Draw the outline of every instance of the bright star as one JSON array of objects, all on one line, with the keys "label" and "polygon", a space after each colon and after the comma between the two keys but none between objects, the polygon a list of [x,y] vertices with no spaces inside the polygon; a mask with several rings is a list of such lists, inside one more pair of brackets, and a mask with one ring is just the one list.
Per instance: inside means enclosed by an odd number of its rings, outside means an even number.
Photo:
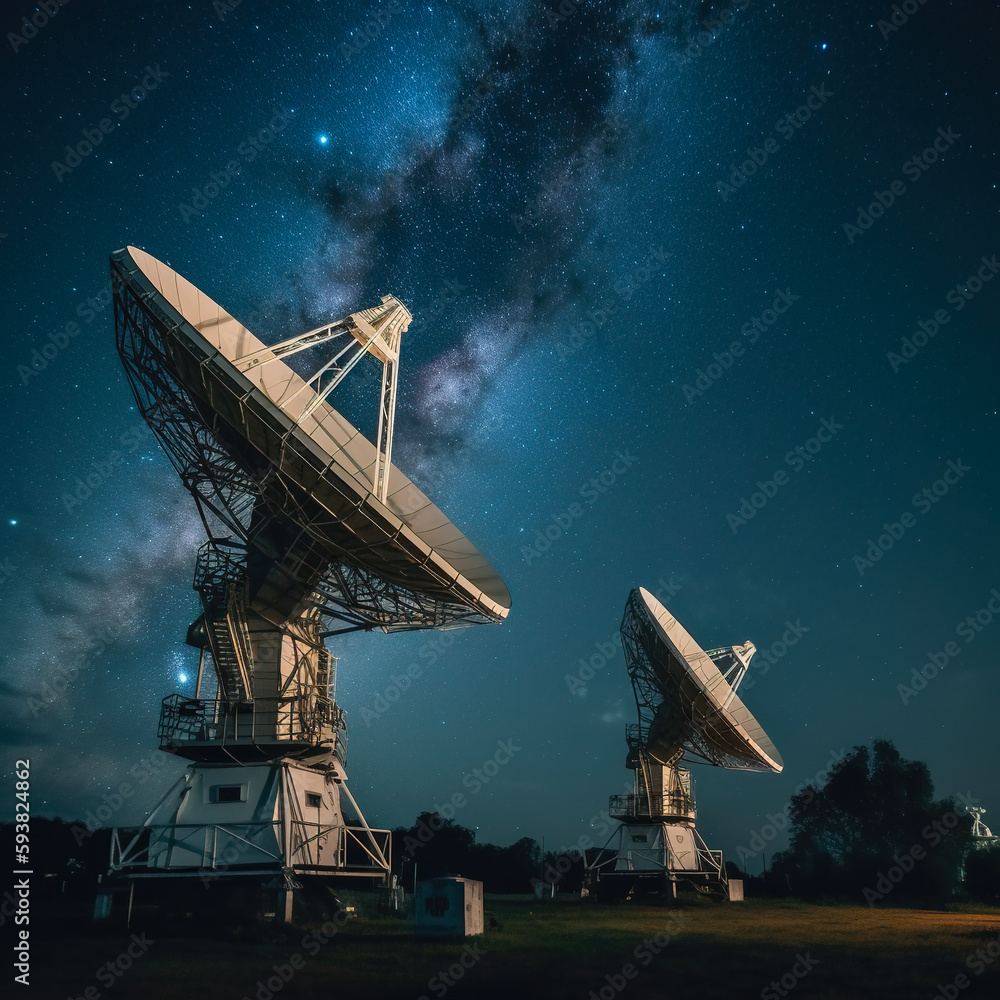
[{"label": "bright star", "polygon": [[322,145],[326,145],[329,141],[329,137],[326,135],[320,135],[318,138],[318,142]]}]

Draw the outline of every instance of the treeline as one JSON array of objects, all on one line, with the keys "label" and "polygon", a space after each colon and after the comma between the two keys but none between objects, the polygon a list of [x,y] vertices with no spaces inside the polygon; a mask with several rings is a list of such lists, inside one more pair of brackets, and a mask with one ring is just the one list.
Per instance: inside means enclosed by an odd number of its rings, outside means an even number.
[{"label": "treeline", "polygon": [[[427,811],[411,826],[393,829],[391,869],[400,875],[403,886],[412,891],[414,874],[420,881],[449,873],[483,881],[487,893],[531,893],[534,879],[557,883],[560,891],[579,891],[583,880],[583,858],[578,854],[559,855],[548,851],[544,856],[538,842],[526,837],[506,847],[476,842],[475,832]],[[38,891],[46,896],[65,895],[81,899],[89,897],[108,869],[111,829],[89,829],[82,823],[34,817],[31,822],[30,858]],[[14,824],[0,824],[5,842],[10,845],[9,856],[13,856]]]},{"label": "treeline", "polygon": [[582,856],[577,853],[568,854],[544,853],[536,840],[525,837],[506,847],[476,842],[475,832],[435,813],[423,812],[412,827],[393,828],[393,871],[399,872],[403,886],[409,890],[413,887],[414,875],[419,881],[444,875],[457,875],[482,881],[487,893],[530,893],[537,880],[556,883],[559,891],[579,891],[583,882],[584,864]]},{"label": "treeline", "polygon": [[874,740],[872,747],[856,746],[831,773],[822,787],[809,786],[792,798],[788,807],[790,848],[774,856],[771,868],[763,877],[749,877],[749,889],[775,895],[791,895],[810,900],[822,898],[850,899],[869,904],[939,905],[959,897],[995,902],[1000,894],[1000,846],[972,838],[973,819],[965,807],[979,804],[970,791],[937,800],[927,764],[904,759],[890,741]]},{"label": "treeline", "polygon": [[[971,791],[936,800],[927,764],[903,759],[892,742],[877,739],[871,747],[855,747],[835,768],[821,787],[810,785],[791,798],[788,808],[790,846],[774,856],[764,876],[744,874],[731,861],[726,863],[731,877],[744,877],[747,895],[793,896],[805,899],[848,899],[872,905],[940,905],[957,897],[1000,903],[1000,841],[985,843],[972,837],[973,821],[966,807],[980,804]],[[393,829],[391,866],[408,892],[416,881],[451,874],[480,880],[490,893],[527,893],[538,880],[556,884],[559,892],[579,892],[584,880],[584,859],[578,854],[544,853],[536,840],[525,837],[506,847],[476,842],[475,832],[433,812],[423,812],[412,826]],[[87,897],[107,870],[111,830],[89,830],[84,824],[37,818],[31,821],[31,859],[36,885],[42,893]],[[14,825],[3,824],[5,840],[13,849]]]}]

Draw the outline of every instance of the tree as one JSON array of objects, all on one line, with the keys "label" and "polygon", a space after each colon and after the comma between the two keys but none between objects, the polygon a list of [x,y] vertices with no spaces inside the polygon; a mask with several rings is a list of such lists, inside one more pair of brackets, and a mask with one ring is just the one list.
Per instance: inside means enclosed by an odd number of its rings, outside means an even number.
[{"label": "tree", "polygon": [[[419,815],[415,824],[409,828],[398,828],[393,831],[393,852],[417,863],[418,877],[422,880],[447,874],[462,875],[469,869],[475,842],[475,832],[435,813],[424,812]],[[398,859],[394,857],[394,866],[398,866]]]},{"label": "tree", "polygon": [[970,895],[979,900],[995,903],[1000,899],[1000,844],[972,850],[965,861],[965,884]]},{"label": "tree", "polygon": [[541,851],[537,842],[530,838],[523,838],[506,847],[476,843],[475,832],[435,813],[423,812],[411,828],[399,827],[392,831],[392,868],[402,875],[404,885],[409,889],[414,872],[412,865],[416,863],[416,875],[420,881],[444,875],[458,875],[482,881],[486,892],[505,893],[523,893],[531,891],[531,879],[537,876],[542,859]]},{"label": "tree", "polygon": [[951,799],[934,801],[934,789],[926,764],[903,759],[891,741],[875,740],[870,751],[866,746],[854,747],[820,789],[810,785],[791,799],[790,849],[774,859],[775,872],[787,878],[794,892],[810,897],[822,895],[861,897],[871,905],[881,901],[942,903],[960,886],[963,861],[971,845],[971,818]]}]

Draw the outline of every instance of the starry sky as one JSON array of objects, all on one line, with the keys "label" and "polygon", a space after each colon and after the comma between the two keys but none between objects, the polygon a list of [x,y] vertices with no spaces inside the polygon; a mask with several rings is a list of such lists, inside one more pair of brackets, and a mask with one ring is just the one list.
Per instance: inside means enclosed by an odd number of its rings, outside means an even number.
[{"label": "starry sky", "polygon": [[[930,0],[905,17],[888,3],[612,2],[155,3],[88,0],[25,29],[37,7],[5,8],[0,166],[0,322],[5,347],[0,595],[4,625],[0,736],[8,762],[31,755],[34,812],[72,819],[127,781],[133,792],[111,822],[138,822],[185,764],[155,750],[159,701],[173,691],[192,692],[197,653],[182,642],[200,608],[190,580],[203,531],[192,501],[137,413],[114,346],[107,254],[131,242],[168,262],[270,342],[398,295],[416,317],[404,339],[393,459],[460,525],[500,571],[514,598],[505,624],[440,633],[350,635],[330,642],[340,661],[337,695],[349,718],[351,787],[371,824],[393,827],[464,792],[455,820],[495,844],[544,835],[547,850],[581,843],[611,795],[628,789],[624,727],[636,710],[616,632],[631,587],[653,590],[706,649],[752,640],[760,651],[740,692],[785,759],[780,776],[695,766],[701,834],[730,858],[837,754],[881,736],[930,765],[939,795],[971,792],[1000,826],[994,714],[1000,698],[1000,574],[997,380],[1000,253],[995,11]],[[462,780],[495,756],[498,741],[518,749],[475,795]],[[421,671],[402,693],[392,687],[412,663]],[[344,391],[345,412],[364,401]]]}]

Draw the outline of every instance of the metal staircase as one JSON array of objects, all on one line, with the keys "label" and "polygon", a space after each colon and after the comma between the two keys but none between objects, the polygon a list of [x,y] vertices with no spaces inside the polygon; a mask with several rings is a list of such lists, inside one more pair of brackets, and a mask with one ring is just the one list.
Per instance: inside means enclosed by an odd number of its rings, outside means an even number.
[{"label": "metal staircase", "polygon": [[210,542],[201,547],[196,568],[195,587],[201,597],[204,610],[204,634],[218,673],[221,698],[227,701],[246,704],[252,701],[252,656],[245,612],[245,585],[239,564],[216,543]]}]

